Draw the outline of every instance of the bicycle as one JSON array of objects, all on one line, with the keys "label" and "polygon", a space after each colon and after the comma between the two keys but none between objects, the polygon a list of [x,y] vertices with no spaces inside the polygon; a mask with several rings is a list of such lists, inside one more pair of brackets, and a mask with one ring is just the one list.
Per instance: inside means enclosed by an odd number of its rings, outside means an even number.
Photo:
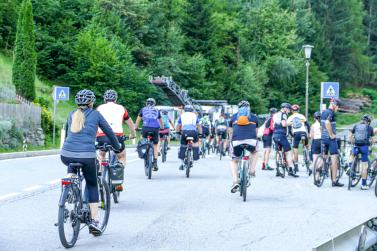
[{"label": "bicycle", "polygon": [[239,187],[240,192],[240,196],[244,197],[243,198],[243,201],[246,202],[247,194],[247,187],[249,186],[250,176],[250,160],[249,162],[250,157],[250,153],[246,149],[248,145],[242,145],[240,146],[243,150],[240,159],[242,160],[238,162],[238,169],[240,181],[240,189]]},{"label": "bicycle", "polygon": [[377,174],[377,158],[375,158],[368,167],[368,169],[367,184],[370,188],[372,186],[376,178]]},{"label": "bicycle", "polygon": [[163,136],[161,139],[162,143],[161,141],[160,150],[163,164],[165,162],[166,162],[167,153],[168,149],[167,137],[168,136],[164,135]]},{"label": "bicycle", "polygon": [[192,148],[194,138],[192,137],[187,137],[186,139],[186,143],[187,147],[185,152],[184,163],[184,167],[186,170],[186,177],[189,178],[190,174],[190,170],[193,166],[193,146]]},{"label": "bicycle", "polygon": [[302,136],[301,138],[301,142],[303,146],[303,165],[301,166],[306,167],[306,170],[309,175],[311,170],[310,167],[311,163],[310,158],[310,150],[306,147],[305,142],[306,144],[306,136]]},{"label": "bicycle", "polygon": [[[354,155],[354,159],[352,163],[351,167],[349,170],[348,177],[349,175],[348,190],[350,190],[352,186],[353,187],[357,186],[361,179],[361,160],[359,156],[359,151],[358,153]],[[376,164],[371,165],[368,160],[368,176],[367,185],[370,186],[373,184],[376,174]],[[376,160],[376,158],[373,162],[373,164]]]},{"label": "bicycle", "polygon": [[[323,150],[325,145],[321,145],[321,153],[317,158],[314,164],[313,170],[313,174],[314,184],[320,187],[323,185],[325,178],[329,177],[329,169],[331,174],[331,158],[330,154],[328,157],[324,152]],[[338,164],[336,180],[338,181],[340,178],[341,172],[341,168],[339,164],[339,155],[338,158]]]},{"label": "bicycle", "polygon": [[276,171],[280,174],[278,175],[282,178],[284,178],[287,171],[288,174],[288,167],[287,163],[286,156],[285,152],[282,151],[282,147],[280,144],[277,148],[276,145],[275,143],[274,143],[276,151]]},{"label": "bicycle", "polygon": [[148,132],[146,140],[147,144],[146,152],[144,158],[144,162],[145,174],[149,180],[152,176],[153,161],[154,159],[154,151],[153,138],[153,134],[152,132]]},{"label": "bicycle", "polygon": [[201,152],[202,158],[205,158],[206,154],[206,152],[208,148],[207,144],[206,139],[204,136],[201,140]]},{"label": "bicycle", "polygon": [[[96,146],[96,149],[99,150],[106,152],[108,156],[105,160],[100,163],[99,173],[107,183],[109,187],[110,192],[112,195],[114,202],[115,203],[119,203],[120,191],[116,190],[116,186],[122,184],[123,182],[123,176],[122,174],[122,178],[117,177],[120,170],[115,170],[115,166],[121,165],[123,169],[124,169],[124,168],[123,164],[118,161],[117,156],[114,151],[112,146],[108,144],[105,144],[101,146]],[[120,139],[121,141],[125,141],[129,139],[128,137],[124,136],[123,135]],[[121,171],[124,172],[123,170]]]},{"label": "bicycle", "polygon": [[[91,217],[90,207],[83,197],[82,184],[84,178],[82,174],[82,169],[83,165],[79,163],[71,163],[69,167],[77,169],[77,177],[69,178],[63,178],[61,181],[61,194],[59,202],[58,219],[58,223],[54,224],[58,227],[60,241],[65,248],[70,248],[74,246],[78,238],[79,233],[84,227],[90,225]],[[108,185],[105,180],[103,180],[99,175],[98,179],[99,199],[99,208],[98,212],[99,218],[99,224],[102,234],[106,229],[110,213],[110,193]],[[81,224],[85,224],[85,226],[81,228]]]}]

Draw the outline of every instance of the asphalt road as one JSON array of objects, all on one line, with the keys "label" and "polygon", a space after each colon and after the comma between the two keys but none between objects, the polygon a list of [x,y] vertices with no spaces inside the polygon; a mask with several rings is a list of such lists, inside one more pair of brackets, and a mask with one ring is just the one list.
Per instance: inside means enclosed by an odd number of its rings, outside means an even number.
[{"label": "asphalt road", "polygon": [[[238,194],[230,194],[231,182],[228,157],[220,161],[216,155],[196,162],[189,179],[185,177],[184,172],[178,170],[177,149],[169,151],[168,162],[160,165],[160,170],[148,181],[144,175],[143,162],[138,159],[133,149],[127,149],[129,162],[126,168],[125,190],[121,195],[119,205],[112,204],[110,219],[106,232],[100,237],[96,238],[88,234],[86,227],[81,232],[74,250],[290,250],[308,250],[330,238],[343,232],[372,217],[377,216],[377,199],[372,191],[362,191],[358,188],[350,191],[345,188],[332,188],[328,179],[322,188],[315,187],[305,173],[301,172],[301,177],[297,179],[289,177],[284,179],[275,177],[275,172],[257,170],[257,175],[249,189],[247,203],[243,202]],[[0,199],[0,250],[64,250],[60,243],[57,229],[53,224],[57,222],[58,202],[60,192],[59,179],[65,175],[66,169],[56,155],[52,156],[0,161],[1,180]]]}]

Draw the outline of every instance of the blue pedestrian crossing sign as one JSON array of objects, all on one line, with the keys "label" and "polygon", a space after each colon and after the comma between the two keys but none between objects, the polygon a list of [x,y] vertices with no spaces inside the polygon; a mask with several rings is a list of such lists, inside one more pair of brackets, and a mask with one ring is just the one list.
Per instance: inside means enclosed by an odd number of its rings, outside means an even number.
[{"label": "blue pedestrian crossing sign", "polygon": [[322,82],[321,85],[322,94],[322,98],[339,98],[339,83],[337,82]]},{"label": "blue pedestrian crossing sign", "polygon": [[69,100],[69,87],[58,87],[58,86],[54,88],[54,100],[65,101]]}]

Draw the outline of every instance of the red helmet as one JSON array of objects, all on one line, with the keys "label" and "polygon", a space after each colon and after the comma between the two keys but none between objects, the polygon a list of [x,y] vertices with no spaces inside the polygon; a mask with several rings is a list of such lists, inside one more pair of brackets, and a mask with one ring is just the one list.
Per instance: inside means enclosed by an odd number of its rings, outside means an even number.
[{"label": "red helmet", "polygon": [[292,106],[292,111],[299,111],[300,110],[300,106],[296,104],[295,104],[293,105]]}]

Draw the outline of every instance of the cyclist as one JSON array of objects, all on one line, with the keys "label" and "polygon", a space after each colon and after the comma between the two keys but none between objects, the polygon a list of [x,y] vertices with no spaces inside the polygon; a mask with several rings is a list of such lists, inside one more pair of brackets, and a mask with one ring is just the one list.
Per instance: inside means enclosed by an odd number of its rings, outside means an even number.
[{"label": "cyclist", "polygon": [[262,170],[274,170],[273,168],[268,165],[270,164],[268,164],[271,151],[272,142],[273,128],[273,116],[277,111],[277,109],[275,108],[271,108],[270,111],[270,118],[267,119],[265,123],[265,130],[264,130],[262,138],[264,150],[262,168]]},{"label": "cyclist", "polygon": [[[191,105],[187,105],[184,107],[184,111],[179,117],[177,126],[176,131],[181,133],[181,147],[179,153],[179,157],[183,162],[185,155],[185,151],[184,147],[187,141],[187,137],[193,137],[193,159],[198,161],[199,157],[199,137],[202,133],[202,129],[198,118]],[[182,164],[179,168],[180,170],[184,170],[184,166],[182,162]]]},{"label": "cyclist", "polygon": [[339,105],[339,99],[331,99],[330,102],[329,108],[323,111],[321,115],[321,128],[322,134],[321,134],[323,149],[322,149],[326,155],[330,151],[331,159],[331,168],[332,168],[331,172],[332,186],[335,187],[341,187],[345,185],[341,183],[336,178],[337,174],[338,164],[338,146],[336,136],[336,122],[335,113],[338,109]]},{"label": "cyclist", "polygon": [[212,129],[211,124],[211,122],[208,113],[204,113],[202,118],[200,120],[200,124],[202,128],[202,132],[203,140],[205,140],[207,145],[208,146],[210,142],[210,133]]},{"label": "cyclist", "polygon": [[310,137],[312,141],[311,146],[311,152],[313,156],[313,160],[311,170],[309,170],[309,176],[312,174],[313,166],[321,152],[321,126],[320,122],[321,118],[321,113],[317,111],[314,114],[315,121],[311,127],[310,132]]},{"label": "cyclist", "polygon": [[139,128],[139,125],[142,119],[143,120],[142,135],[143,138],[147,138],[148,134],[151,134],[152,136],[154,147],[154,151],[153,170],[158,172],[158,167],[157,163],[158,155],[159,131],[164,129],[161,117],[160,111],[155,107],[156,103],[155,99],[149,97],[146,102],[146,106],[140,110],[135,124],[135,128]]},{"label": "cyclist", "polygon": [[290,132],[292,133],[293,137],[293,148],[294,164],[294,168],[295,172],[299,172],[298,165],[298,150],[302,137],[304,137],[305,138],[304,147],[308,149],[309,147],[308,132],[310,131],[310,127],[305,116],[304,115],[299,113],[300,109],[299,105],[295,104],[296,105],[292,105],[292,109],[291,109],[293,114],[289,117],[287,121],[290,128]]},{"label": "cyclist", "polygon": [[99,126],[108,137],[109,140],[114,149],[119,151],[121,147],[111,128],[102,115],[97,111],[92,109],[95,101],[95,96],[93,92],[89,90],[80,90],[75,97],[75,102],[78,106],[77,110],[70,113],[66,122],[67,133],[66,138],[61,151],[61,159],[64,164],[68,166],[68,177],[75,177],[77,173],[76,169],[69,167],[69,163],[81,163],[83,166],[82,170],[86,183],[86,188],[85,188],[89,205],[91,212],[91,221],[89,225],[90,232],[94,235],[98,235],[102,232],[98,224],[98,206],[99,198],[97,178],[96,156],[95,141],[97,129]]},{"label": "cyclist", "polygon": [[246,149],[251,153],[252,157],[250,160],[250,176],[255,178],[255,168],[257,161],[257,141],[258,120],[256,116],[250,112],[250,105],[248,101],[241,101],[238,105],[239,109],[237,113],[233,115],[230,121],[228,130],[230,135],[231,143],[231,155],[232,159],[230,163],[230,166],[233,180],[233,184],[231,188],[231,193],[235,193],[239,188],[239,178],[237,166],[243,151],[242,145],[247,145]]},{"label": "cyclist", "polygon": [[215,124],[215,133],[217,136],[217,141],[219,142],[221,136],[223,147],[222,145],[223,152],[219,154],[223,154],[225,157],[225,148],[227,145],[227,131],[228,125],[225,119],[224,114],[221,114],[219,118]]},{"label": "cyclist", "polygon": [[361,189],[364,190],[368,190],[369,188],[367,184],[368,167],[370,139],[374,136],[374,132],[372,127],[370,126],[371,120],[370,115],[364,115],[362,118],[360,123],[355,125],[350,132],[350,140],[354,139],[354,147],[352,151],[352,155],[350,158],[352,162],[356,154],[361,154],[362,182]]},{"label": "cyclist", "polygon": [[[172,121],[168,115],[168,111],[166,110],[162,110],[162,113],[161,117],[163,125],[163,129],[159,131],[160,141],[166,134],[166,139],[168,144],[167,149],[168,150],[170,150],[169,143],[170,145],[170,125],[173,129],[174,127],[174,125]],[[159,141],[158,148],[159,150],[160,148],[160,143]]]},{"label": "cyclist", "polygon": [[[289,167],[288,171],[288,175],[292,176],[293,177],[299,177],[298,175],[293,172],[293,167],[292,169],[293,164],[292,157],[291,147],[288,141],[287,134],[287,126],[288,128],[287,115],[291,109],[291,105],[288,103],[282,103],[281,106],[281,110],[273,115],[274,128],[273,137],[273,142],[274,140],[276,146],[276,150],[278,150],[280,146],[281,147],[285,154],[287,159],[287,163]],[[282,176],[282,175],[277,167],[276,170],[276,176]]]},{"label": "cyclist", "polygon": [[[105,104],[103,104],[97,107],[97,111],[104,117],[111,127],[113,131],[117,137],[122,146],[119,153],[117,151],[117,157],[120,162],[125,166],[126,162],[126,154],[124,141],[120,139],[124,135],[123,128],[123,124],[125,121],[131,131],[130,138],[135,138],[136,133],[133,121],[130,117],[127,109],[120,105],[116,103],[118,96],[116,90],[107,90],[104,94],[104,100]],[[103,131],[99,127],[97,134],[97,141],[99,146],[110,143],[108,138]],[[99,153],[101,160],[104,160],[106,156],[106,152],[100,151]],[[116,188],[117,191],[122,191],[123,189],[122,185],[118,185]]]}]

